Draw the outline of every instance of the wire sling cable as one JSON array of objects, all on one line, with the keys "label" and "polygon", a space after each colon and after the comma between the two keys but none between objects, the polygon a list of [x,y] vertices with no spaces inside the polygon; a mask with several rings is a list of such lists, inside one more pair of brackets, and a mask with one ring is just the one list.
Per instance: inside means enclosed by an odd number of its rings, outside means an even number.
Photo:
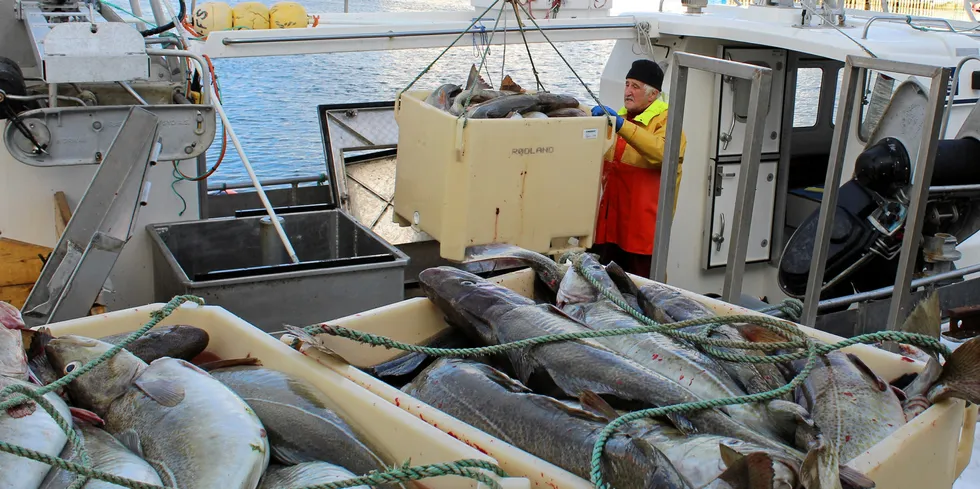
[{"label": "wire sling cable", "polygon": [[[524,7],[523,5],[519,5],[520,9],[526,14],[543,37],[555,51],[561,59],[570,70],[576,78],[582,85],[598,106],[603,106],[603,105],[595,94],[579,75],[539,25],[536,21]],[[611,128],[613,125],[611,115],[605,110],[607,122]],[[516,3],[514,8],[517,8]]]},{"label": "wire sling cable", "polygon": [[401,94],[408,90],[410,88],[423,76],[430,71],[433,66],[466,34],[470,32],[473,27],[496,5],[503,0],[494,0],[494,2],[483,11],[480,15],[476,17],[470,25],[460,33],[454,41],[448,46],[402,90],[399,93],[396,99],[400,98]]},{"label": "wire sling cable", "polygon": [[[523,22],[521,20],[518,8],[525,12],[535,25],[537,28],[537,24],[528,12],[524,10],[523,5],[519,6],[517,0],[505,0],[505,2],[511,3],[515,14],[516,21],[524,43],[535,79],[538,91],[546,91],[543,85],[540,81],[539,74],[534,64],[533,59],[525,33]],[[538,26],[539,31],[542,30]]]}]

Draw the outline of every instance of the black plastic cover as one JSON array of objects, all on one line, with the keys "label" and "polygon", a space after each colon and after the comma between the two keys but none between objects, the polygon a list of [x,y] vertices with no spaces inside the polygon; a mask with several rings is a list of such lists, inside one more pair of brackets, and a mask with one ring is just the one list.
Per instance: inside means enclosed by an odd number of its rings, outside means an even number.
[{"label": "black plastic cover", "polygon": [[908,185],[911,180],[911,164],[907,150],[899,140],[891,137],[886,137],[869,147],[858,156],[856,160],[854,178],[863,185],[869,189],[883,195],[891,195],[898,189]]},{"label": "black plastic cover", "polygon": [[[866,218],[877,206],[865,189],[857,182],[853,180],[843,185],[840,190],[832,231],[825,275],[826,281],[835,276],[857,261],[872,245],[878,235]],[[806,219],[791,237],[780,260],[778,278],[780,287],[788,295],[800,297],[805,294],[813,253],[819,214],[819,209]]]}]

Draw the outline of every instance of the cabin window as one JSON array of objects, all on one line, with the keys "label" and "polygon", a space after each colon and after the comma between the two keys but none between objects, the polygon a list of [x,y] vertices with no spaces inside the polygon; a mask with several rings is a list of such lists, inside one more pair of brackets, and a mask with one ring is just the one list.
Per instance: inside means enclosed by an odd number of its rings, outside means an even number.
[{"label": "cabin window", "polygon": [[797,69],[796,94],[793,121],[793,128],[807,128],[814,127],[818,119],[818,108],[823,75],[823,69],[814,67],[802,67]]}]

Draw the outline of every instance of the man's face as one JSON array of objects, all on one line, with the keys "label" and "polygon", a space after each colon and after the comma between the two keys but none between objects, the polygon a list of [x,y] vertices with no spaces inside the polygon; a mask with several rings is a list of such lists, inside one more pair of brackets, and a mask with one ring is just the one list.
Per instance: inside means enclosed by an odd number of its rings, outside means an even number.
[{"label": "man's face", "polygon": [[657,90],[653,89],[648,97],[647,92],[647,84],[631,78],[627,78],[625,83],[624,100],[624,105],[629,113],[638,113],[644,110],[655,101],[659,93]]}]

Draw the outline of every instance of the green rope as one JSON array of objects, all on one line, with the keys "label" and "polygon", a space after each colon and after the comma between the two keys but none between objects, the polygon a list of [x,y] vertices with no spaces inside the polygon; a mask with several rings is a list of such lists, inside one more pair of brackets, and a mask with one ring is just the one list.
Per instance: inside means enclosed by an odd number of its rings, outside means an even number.
[{"label": "green rope", "polygon": [[[151,319],[135,332],[100,356],[58,380],[40,388],[21,384],[11,385],[0,391],[0,400],[19,393],[18,397],[0,403],[0,414],[31,399],[43,408],[56,422],[66,434],[69,442],[78,452],[81,464],[66,460],[0,440],[0,451],[27,458],[69,471],[78,475],[68,489],[79,489],[91,479],[96,479],[132,489],[169,489],[165,487],[133,480],[91,468],[89,458],[82,442],[70,423],[43,396],[48,393],[67,386],[74,380],[108,360],[169,316],[184,302],[194,302],[203,306],[204,300],[191,294],[175,297],[159,310],[150,313]],[[299,489],[339,489],[365,485],[375,486],[392,483],[419,480],[433,477],[454,475],[479,481],[494,489],[502,489],[499,483],[488,475],[472,469],[481,469],[489,471],[502,478],[508,476],[499,466],[486,460],[472,459],[463,459],[450,462],[415,466],[404,465],[382,472],[372,471],[363,476]]]},{"label": "green rope", "polygon": [[[786,298],[778,304],[761,309],[758,311],[766,314],[775,315],[778,317],[783,317],[797,323],[802,316],[803,308],[803,302],[794,298]],[[778,315],[773,313],[779,313]]]},{"label": "green rope", "polygon": [[180,174],[176,161],[174,161],[172,175],[174,179],[171,184],[172,191],[181,201],[183,206],[181,211],[177,214],[181,217],[187,208],[186,201],[178,191],[175,186],[178,183],[183,180],[188,180],[184,176]]}]

